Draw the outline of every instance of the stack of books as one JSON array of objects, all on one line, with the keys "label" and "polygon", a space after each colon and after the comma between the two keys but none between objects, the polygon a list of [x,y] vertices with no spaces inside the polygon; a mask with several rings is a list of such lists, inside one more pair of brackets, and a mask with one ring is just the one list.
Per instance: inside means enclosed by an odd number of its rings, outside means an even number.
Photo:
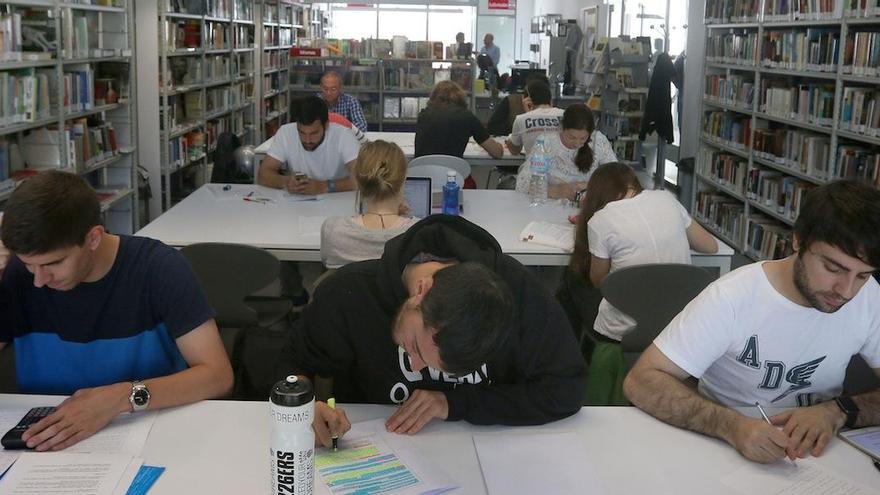
[{"label": "stack of books", "polygon": [[840,117],[839,128],[848,131],[873,136],[880,136],[880,90],[872,88],[845,86],[843,92],[843,100]]},{"label": "stack of books", "polygon": [[879,66],[880,68],[880,32],[875,28],[868,30],[859,26],[857,31],[848,33],[844,52],[843,71],[845,73],[861,76],[876,77],[880,74]]}]

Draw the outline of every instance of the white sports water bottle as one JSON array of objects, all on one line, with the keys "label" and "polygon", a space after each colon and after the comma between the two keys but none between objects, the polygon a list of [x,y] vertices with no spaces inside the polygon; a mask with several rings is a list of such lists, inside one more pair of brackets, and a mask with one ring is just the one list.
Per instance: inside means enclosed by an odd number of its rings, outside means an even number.
[{"label": "white sports water bottle", "polygon": [[544,135],[542,134],[537,138],[529,156],[530,178],[528,193],[531,206],[537,206],[545,203],[547,199],[548,175],[550,161],[545,149],[544,142]]},{"label": "white sports water bottle", "polygon": [[272,425],[270,453],[271,457],[271,475],[270,486],[272,495],[312,495],[314,488],[314,445],[315,439],[312,423],[314,415],[314,394],[312,386],[308,379],[292,375],[275,384],[270,392],[270,413]]}]

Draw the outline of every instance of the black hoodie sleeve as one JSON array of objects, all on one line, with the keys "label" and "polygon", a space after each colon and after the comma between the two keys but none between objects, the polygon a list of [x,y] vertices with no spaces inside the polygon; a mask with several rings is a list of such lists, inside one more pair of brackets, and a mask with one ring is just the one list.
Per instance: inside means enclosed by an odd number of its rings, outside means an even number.
[{"label": "black hoodie sleeve", "polygon": [[[511,284],[517,310],[511,336],[500,355],[489,363],[495,370],[489,370],[490,377],[496,376],[491,384],[463,385],[445,392],[449,407],[447,420],[465,420],[475,424],[533,425],[542,424],[564,418],[577,412],[583,404],[587,385],[587,369],[568,321],[561,307],[540,285],[539,281],[522,267],[509,267],[505,271],[520,271],[519,283]],[[510,283],[512,277],[505,277]]]}]

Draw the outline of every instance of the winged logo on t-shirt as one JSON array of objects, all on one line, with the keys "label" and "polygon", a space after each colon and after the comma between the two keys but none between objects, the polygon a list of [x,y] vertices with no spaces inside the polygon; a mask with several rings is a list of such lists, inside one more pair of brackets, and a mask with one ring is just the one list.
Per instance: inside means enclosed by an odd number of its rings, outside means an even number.
[{"label": "winged logo on t-shirt", "polygon": [[809,380],[826,356],[824,356],[794,367],[786,374],[786,381],[791,384],[787,390],[771,401],[775,403],[791,394],[791,393],[808,387],[813,384]]}]

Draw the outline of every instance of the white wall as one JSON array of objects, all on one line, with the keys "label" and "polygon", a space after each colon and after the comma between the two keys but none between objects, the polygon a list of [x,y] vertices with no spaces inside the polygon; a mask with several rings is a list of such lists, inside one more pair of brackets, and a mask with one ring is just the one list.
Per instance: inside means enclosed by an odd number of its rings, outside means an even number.
[{"label": "white wall", "polygon": [[696,156],[700,134],[701,120],[701,114],[700,110],[702,89],[702,79],[705,50],[705,28],[703,14],[705,5],[699,0],[690,0],[689,7],[687,45],[685,69],[684,101],[682,111],[682,121],[680,138],[680,157],[683,158]]},{"label": "white wall", "polygon": [[517,7],[515,25],[515,39],[514,56],[515,60],[529,60],[530,28],[531,18],[534,14],[534,5],[537,0],[517,0]]},{"label": "white wall", "polygon": [[534,3],[533,15],[556,14],[561,14],[564,19],[576,19],[579,17],[581,8],[599,4],[604,2],[601,0],[536,0]]}]

